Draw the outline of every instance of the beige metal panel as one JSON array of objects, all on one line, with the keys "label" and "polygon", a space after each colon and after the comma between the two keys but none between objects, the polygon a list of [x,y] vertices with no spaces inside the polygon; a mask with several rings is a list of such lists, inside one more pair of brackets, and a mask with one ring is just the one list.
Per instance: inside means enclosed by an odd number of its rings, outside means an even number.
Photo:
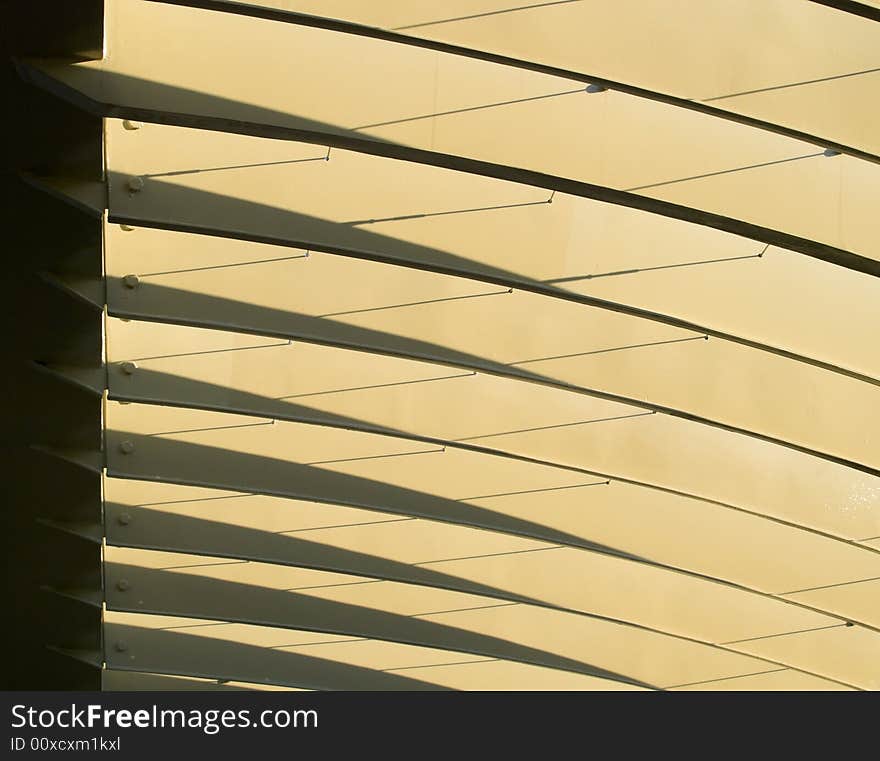
[{"label": "beige metal panel", "polygon": [[[775,665],[720,648],[610,621],[524,606],[498,606],[490,600],[454,603],[445,592],[400,588],[396,597],[389,597],[388,585],[384,584],[387,605],[394,604],[403,612],[513,640],[573,657],[594,659],[606,668],[623,673],[630,673],[647,682],[663,685],[722,678],[764,670]],[[182,619],[183,631],[206,637],[323,656],[338,650],[335,645],[345,645],[351,638],[268,627],[218,623],[194,627]],[[144,616],[109,611],[110,621],[153,626],[174,626],[173,618],[148,616],[149,624],[143,623]],[[436,663],[441,660],[458,661],[468,658],[460,653],[446,653],[442,659],[436,654],[420,663]],[[383,663],[381,667],[418,665],[419,661],[410,659],[407,663]],[[359,655],[343,646],[346,660]],[[376,667],[376,662],[359,660],[358,665]],[[128,551],[125,557],[132,559],[144,554]],[[308,594],[319,594],[322,590],[312,589]],[[377,585],[367,585],[362,589],[375,589]]]},{"label": "beige metal panel", "polygon": [[[879,376],[877,352],[865,352],[866,327],[880,318],[874,280],[776,248],[770,248],[723,232],[569,195],[555,195],[522,185],[338,150],[325,162],[319,147],[214,134],[209,141],[201,131],[150,125],[131,132],[114,119],[108,122],[109,152],[116,175],[111,176],[111,212],[167,226],[195,226],[234,234],[267,237],[424,267],[443,269],[569,298],[590,295],[684,319],[703,326]],[[146,274],[149,281],[171,286],[210,272],[221,277],[229,272],[199,268],[249,261],[241,241],[140,229],[126,232],[112,224],[106,229],[109,275]],[[319,267],[334,267],[323,257],[304,258],[305,251],[254,245],[249,260],[263,263],[232,271],[239,277],[296,277]],[[380,306],[388,288],[356,294],[360,307]],[[144,190],[131,195],[126,186],[129,175],[146,176]],[[741,310],[743,294],[749,293],[750,310]],[[470,292],[467,282],[447,286]],[[355,267],[348,258],[336,266]]]},{"label": "beige metal panel", "polygon": [[[618,189],[639,188],[655,183],[791,159],[799,160],[671,186],[695,208],[727,215],[730,202],[737,201],[742,220],[758,225],[779,224],[781,230],[876,259],[880,252],[870,234],[869,200],[880,182],[880,174],[854,159],[799,158],[816,153],[815,146],[646,100],[606,92],[594,97],[582,92],[548,99],[541,96],[565,91],[566,80],[355,36],[143,2],[119,2],[110,22],[108,58],[99,66],[85,64],[54,71],[77,87],[114,103],[295,126],[359,136],[568,177]],[[467,109],[508,100],[537,97],[514,107],[517,130],[510,130],[511,112],[505,106],[449,116],[413,119],[438,112]],[[260,72],[283,70],[287,86],[280,89]],[[841,191],[859,202],[841,212],[837,203]],[[162,56],[156,56],[151,42],[158,36],[165,40]],[[289,116],[286,96],[306,118]],[[781,195],[796,217],[779,208]],[[307,71],[297,64],[304,56],[311,62]],[[522,134],[529,136],[529,151],[523,149]],[[702,135],[698,144],[691,139],[694,131]],[[774,212],[786,215],[784,220],[773,219]],[[583,151],[586,142],[596,149]]]},{"label": "beige metal panel", "polygon": [[[471,439],[470,443],[620,478],[629,478],[716,500],[853,539],[875,536],[878,528],[878,489],[874,478],[782,448],[659,415],[580,426],[564,425],[619,415],[606,402],[545,387],[478,374],[474,376],[423,363],[299,343],[245,351],[197,352],[242,346],[241,337],[230,334],[231,344],[222,345],[224,334],[185,328],[108,320],[109,346],[127,346],[129,351],[109,354],[113,361],[138,358],[140,369],[171,373],[272,398],[287,397],[289,402],[393,429],[446,440]],[[112,390],[123,389],[125,380],[115,368],[110,374]],[[182,354],[152,361],[141,358],[168,354]],[[266,416],[279,415],[276,401]],[[789,478],[768,477],[768,473],[788,473]],[[182,424],[165,430],[198,427]],[[122,412],[112,404],[107,414]],[[232,407],[239,399],[229,396]]]},{"label": "beige metal panel", "polygon": [[[110,561],[104,567],[108,581],[107,606],[111,609],[179,615],[192,611],[206,618],[374,638],[385,641],[467,653],[488,658],[509,660],[634,684],[632,677],[613,673],[590,661],[555,653],[545,647],[532,647],[521,644],[516,636],[495,637],[397,612],[393,593],[395,585],[381,584],[366,605],[344,603],[323,599],[314,594],[265,588],[258,583],[268,572],[274,580],[282,569],[248,563],[235,573],[232,580],[222,580],[211,576],[201,577],[185,572],[151,571]],[[428,590],[419,590],[423,600],[431,599]]]},{"label": "beige metal panel", "polygon": [[[105,624],[106,664],[109,669],[228,680],[232,682],[247,682],[270,686],[326,690],[331,689],[358,690],[403,690],[443,689],[426,680],[358,667],[316,655],[286,652],[234,642],[215,640],[195,634],[149,628],[142,625],[121,624],[110,621]],[[150,617],[141,615],[139,624]]]},{"label": "beige metal panel", "polygon": [[849,583],[841,583],[834,585],[827,585],[788,594],[787,598],[810,605],[818,606],[824,609],[845,609],[851,612],[853,616],[862,620],[872,620],[880,623],[880,581],[877,574]]},{"label": "beige metal panel", "polygon": [[875,690],[880,688],[880,640],[875,639],[873,634],[858,627],[835,627],[781,637],[762,639],[736,645],[738,649],[763,657],[774,658],[784,652],[788,662],[795,666],[809,662],[818,673],[833,672],[841,679],[866,689]]},{"label": "beige metal panel", "polygon": [[[269,278],[257,267],[244,268],[232,279],[226,269],[179,273],[172,289],[147,278],[133,290],[113,280],[107,285],[110,314],[144,315],[179,321],[247,328],[259,322],[270,332],[281,333],[292,318],[306,324],[287,335],[356,344],[375,351],[409,351],[418,356],[419,344],[398,341],[422,342],[421,356],[443,358],[446,351],[457,366],[520,375],[536,382],[550,382],[646,402],[648,406],[677,410],[870,467],[880,462],[880,450],[870,434],[872,413],[880,414],[879,387],[752,349],[622,315],[526,293],[472,286],[464,295],[464,281],[452,280],[452,289],[445,287],[446,278],[380,264],[353,262],[336,257],[322,257],[319,266],[301,265],[293,278]],[[366,306],[361,292],[375,290],[384,293]],[[469,330],[474,323],[482,326],[479,332]],[[310,318],[323,318],[312,326]]]},{"label": "beige metal panel", "polygon": [[[612,5],[581,0],[553,3],[524,3],[472,0],[444,3],[400,1],[366,3],[353,0],[264,0],[256,5],[308,13],[374,26],[419,38],[445,42],[641,86],[789,126],[876,151],[880,145],[868,126],[878,119],[876,100],[878,30],[866,20],[798,0],[750,0],[732,5],[724,0],[675,5],[661,0],[630,0]],[[736,96],[756,89],[763,92]]]},{"label": "beige metal panel", "polygon": [[[742,584],[762,592],[779,593],[797,583],[862,585],[880,566],[878,555],[804,532],[735,513],[693,509],[695,503],[662,495],[640,500],[631,487],[620,485],[614,489],[597,489],[597,497],[577,487],[553,487],[552,491],[492,497],[492,504],[503,505],[508,512],[553,526],[558,526],[613,553],[628,555],[639,561],[675,567]],[[295,529],[283,528],[281,533],[244,527],[266,513],[265,509],[255,516],[241,514],[249,508],[238,505],[239,513],[219,522],[214,516],[192,517],[164,506],[149,510],[108,501],[105,510],[109,545],[163,549],[215,556],[186,563],[211,566],[218,563],[217,556],[391,579],[529,602],[518,595],[515,587],[498,588],[475,585],[464,578],[418,566],[437,559],[432,553],[441,548],[440,557],[531,551],[537,543],[499,534],[491,535],[417,521],[389,521],[388,528],[372,514],[360,513],[352,522],[366,524],[362,530],[333,529],[298,537]],[[863,595],[861,599],[793,597],[795,601],[880,625],[875,598]],[[162,552],[156,567],[170,567],[179,561]],[[815,561],[808,569],[794,559],[811,556]],[[295,509],[282,503],[276,512]],[[291,517],[279,525],[289,526],[296,521]],[[676,502],[685,504],[685,510],[675,510]],[[204,504],[195,507],[204,514]],[[754,547],[767,548],[758,554]]]},{"label": "beige metal panel", "polygon": [[853,689],[840,684],[808,675],[782,667],[778,667],[764,672],[746,676],[686,685],[679,687],[667,688],[676,691],[835,691],[844,691]]},{"label": "beige metal panel", "polygon": [[[528,597],[550,605],[608,616],[710,641],[727,641],[836,623],[834,619],[771,598],[627,559],[566,547],[519,549],[499,553],[496,545],[481,552],[428,554],[418,562],[430,562],[432,570]],[[448,535],[450,531],[429,525],[410,526],[399,521],[385,525],[380,533],[366,529],[359,531],[383,546],[407,539],[408,534],[436,531],[438,536]],[[315,586],[309,579],[322,573],[269,565],[278,585],[311,587]],[[264,573],[257,563],[233,563],[217,566],[194,566],[190,572],[243,574]],[[388,583],[380,586],[409,593],[414,586]],[[580,578],[603,579],[602,584],[582,588]],[[289,576],[307,579],[302,583],[282,581]],[[374,555],[384,552],[374,544],[369,548]],[[432,594],[454,594],[433,589]],[[344,592],[352,587],[332,588]],[[416,547],[431,539],[414,542]],[[185,615],[185,611],[177,610],[174,615]],[[706,610],[713,610],[713,616],[706,616]],[[382,536],[398,537],[381,541]]]}]

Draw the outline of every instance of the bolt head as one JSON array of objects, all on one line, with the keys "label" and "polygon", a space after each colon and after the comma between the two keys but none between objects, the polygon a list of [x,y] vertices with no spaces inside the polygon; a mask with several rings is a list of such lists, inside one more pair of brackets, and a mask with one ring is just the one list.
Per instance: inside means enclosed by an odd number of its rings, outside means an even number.
[{"label": "bolt head", "polygon": [[120,229],[127,232],[129,231],[133,231],[135,229],[133,226],[125,224],[120,224]]},{"label": "bolt head", "polygon": [[599,93],[603,92],[607,90],[607,88],[601,85],[595,84],[589,84],[585,89],[586,92],[592,94]]},{"label": "bolt head", "polygon": [[144,179],[139,176],[134,176],[128,179],[127,186],[129,191],[133,193],[140,192],[144,187]]},{"label": "bolt head", "polygon": [[131,586],[129,581],[125,579],[122,579],[117,582],[116,587],[120,591],[124,592],[129,590]]},{"label": "bolt head", "polygon": [[114,645],[114,649],[118,652],[125,652],[129,649],[126,643],[122,641],[117,641]]},{"label": "bolt head", "polygon": [[123,128],[127,130],[138,130],[143,126],[141,122],[132,120],[124,119],[122,123]]},{"label": "bolt head", "polygon": [[129,440],[123,440],[119,445],[119,451],[123,454],[130,454],[134,452],[135,446],[133,442]]},{"label": "bolt head", "polygon": [[125,511],[118,516],[117,520],[120,525],[130,525],[132,518],[130,514]]},{"label": "bolt head", "polygon": [[128,274],[123,277],[123,283],[126,288],[133,289],[137,287],[139,283],[139,279],[137,275],[133,274]]},{"label": "bolt head", "polygon": [[122,373],[126,375],[133,375],[137,367],[136,363],[129,361],[124,362],[120,363],[119,367]]}]

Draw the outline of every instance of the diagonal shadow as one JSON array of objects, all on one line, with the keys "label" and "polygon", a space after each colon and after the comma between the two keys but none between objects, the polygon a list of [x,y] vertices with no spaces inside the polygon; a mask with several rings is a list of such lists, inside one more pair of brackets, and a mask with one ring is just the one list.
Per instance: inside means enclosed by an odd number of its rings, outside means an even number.
[{"label": "diagonal shadow", "polygon": [[[708,335],[877,385],[877,379],[830,363],[669,315],[562,288],[555,283],[565,283],[569,278],[556,278],[546,281],[432,247],[417,244],[350,224],[344,224],[277,207],[149,179],[143,192],[150,194],[150,213],[136,218],[111,210],[110,221],[211,236],[303,249],[485,282],[617,313],[684,330]],[[111,172],[108,180],[113,184],[123,183],[127,177]]]},{"label": "diagonal shadow", "polygon": [[[453,170],[546,189],[656,214],[721,230],[775,245],[840,266],[876,276],[880,274],[880,263],[877,259],[792,233],[661,199],[528,169],[414,147],[376,138],[345,128],[294,115],[114,72],[77,68],[74,78],[78,89],[30,63],[16,60],[17,71],[23,79],[90,113],[103,117],[135,120],[169,125],[320,145]],[[100,101],[88,92],[119,101],[123,104]],[[150,107],[126,105],[126,101],[149,103]],[[126,223],[125,219],[111,215],[111,220]],[[188,112],[178,111],[183,103]]]},{"label": "diagonal shadow", "polygon": [[147,283],[140,284],[134,289],[127,288],[120,278],[106,278],[108,313],[116,317],[177,324],[300,340],[306,342],[445,365],[538,384],[658,413],[757,439],[880,477],[880,470],[871,465],[843,457],[757,430],[744,428],[718,419],[711,419],[690,411],[597,389],[581,386],[429,342],[290,311],[256,305],[246,302]]},{"label": "diagonal shadow", "polygon": [[[514,602],[550,607],[542,601],[423,567],[353,550],[342,549],[333,545],[241,526],[116,503],[105,503],[106,536],[108,544],[116,546],[167,551],[244,560],[334,572],[455,591]],[[124,524],[116,520],[124,513],[127,517]]]},{"label": "diagonal shadow", "polygon": [[114,669],[210,678],[318,690],[349,690],[353,691],[392,690],[444,690],[449,689],[426,681],[294,652],[277,650],[221,639],[120,624],[105,624],[105,637],[113,643],[125,643],[126,649],[122,654],[107,644],[107,667]]},{"label": "diagonal shadow", "polygon": [[[348,506],[478,528],[635,559],[637,557],[534,522],[513,517],[491,509],[375,480],[290,461],[214,447],[117,431],[107,431],[107,472],[109,476],[216,488]],[[128,455],[120,453],[119,446],[123,440],[134,444],[134,452]]]},{"label": "diagonal shadow", "polygon": [[[207,619],[352,636],[467,653],[551,668],[644,687],[652,687],[645,683],[582,661],[496,637],[441,623],[364,606],[324,599],[304,594],[189,574],[171,572],[108,562],[104,567],[107,578],[107,607],[112,610]],[[119,591],[114,582],[123,579],[129,582],[128,591]]]}]

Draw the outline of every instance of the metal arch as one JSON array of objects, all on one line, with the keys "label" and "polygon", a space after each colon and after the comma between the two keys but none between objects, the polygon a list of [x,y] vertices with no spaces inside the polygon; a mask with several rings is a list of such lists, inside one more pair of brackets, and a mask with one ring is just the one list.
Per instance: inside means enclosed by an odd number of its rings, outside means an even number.
[{"label": "metal arch", "polygon": [[[412,339],[401,339],[390,334],[360,329],[350,330],[350,336],[317,333],[316,328],[332,325],[332,321],[320,318],[306,318],[300,328],[282,329],[234,324],[211,318],[209,311],[197,310],[197,316],[159,314],[153,311],[109,304],[107,313],[112,316],[149,322],[183,325],[278,338],[293,339],[303,342],[390,356],[459,368],[542,385],[655,412],[701,424],[788,448],[801,453],[880,477],[880,468],[757,432],[748,430],[681,410],[608,392],[577,386],[523,371],[513,371],[507,366]],[[398,341],[400,346],[382,345],[381,340],[389,338]],[[365,338],[372,332],[381,342],[370,344]],[[303,317],[295,313],[287,312],[295,322]],[[428,348],[441,351],[437,354],[431,353]],[[190,297],[200,295],[184,292]]]},{"label": "metal arch", "polygon": [[[638,680],[571,658],[519,644],[514,641],[477,633],[455,626],[417,619],[371,607],[333,601],[287,591],[279,593],[249,584],[105,562],[105,571],[110,579],[122,577],[141,592],[137,595],[153,602],[140,599],[126,606],[122,590],[107,594],[107,609],[123,612],[145,612],[317,632],[358,636],[385,641],[491,657],[585,675],[652,689],[656,688]],[[168,584],[174,587],[173,602],[166,595],[163,608],[163,587],[167,594]],[[220,594],[206,593],[209,587],[216,587]]]},{"label": "metal arch", "polygon": [[[410,566],[408,572],[400,567],[406,564],[353,550],[345,550],[321,543],[287,538],[292,544],[297,543],[296,558],[288,560],[278,556],[268,557],[241,550],[224,550],[216,546],[200,545],[203,530],[213,530],[216,534],[216,527],[228,525],[200,519],[174,517],[158,518],[168,524],[175,522],[192,523],[197,540],[188,545],[172,538],[181,536],[180,531],[169,531],[162,540],[156,535],[152,541],[127,540],[115,535],[129,532],[127,528],[108,532],[107,545],[125,548],[164,551],[209,557],[219,557],[282,566],[334,572],[360,577],[459,592],[577,615],[623,623],[622,619],[611,618],[579,609],[551,603],[442,573],[429,572]],[[879,627],[836,613],[717,577],[650,560],[598,545],[590,547],[581,545],[576,548],[699,580],[755,595],[835,619],[842,624],[849,623],[880,633]],[[122,509],[133,519],[145,511],[125,505],[108,505],[105,522],[111,520]],[[256,533],[256,531],[232,525],[229,532]],[[705,640],[693,639],[711,646],[718,645]],[[374,565],[382,564],[386,568],[379,570]],[[455,523],[468,528],[474,527],[464,523]],[[336,561],[331,557],[334,553],[340,557]],[[661,632],[670,636],[678,636],[666,631]],[[660,633],[659,629],[647,627]]]},{"label": "metal arch", "polygon": [[[701,113],[806,142],[822,148],[830,148],[844,154],[873,163],[880,163],[880,156],[779,124],[729,111],[706,104],[579,72],[447,43],[421,38],[351,22],[292,11],[226,0],[148,0],[158,3],[199,9],[315,28],[411,46],[545,74],[588,84],[593,84],[630,95]],[[880,21],[880,11],[850,0],[811,0],[817,3]]]},{"label": "metal arch", "polygon": [[256,243],[307,249],[313,251],[435,273],[512,288],[559,300],[580,304],[706,335],[812,366],[880,387],[880,379],[836,364],[692,322],[670,315],[585,294],[569,291],[523,278],[496,276],[458,268],[431,265],[391,255],[381,255],[302,240],[295,240],[240,232],[234,233],[220,229],[166,222],[109,212],[108,222],[161,230],[248,241]]},{"label": "metal arch", "polygon": [[27,81],[96,116],[130,120],[341,148],[351,151],[448,169],[503,180],[635,209],[716,229],[780,247],[839,266],[876,277],[880,276],[880,260],[827,244],[741,220],[629,192],[540,172],[370,139],[226,118],[110,104],[95,99],[21,61],[16,61],[19,73]]},{"label": "metal arch", "polygon": [[[671,632],[644,624],[585,611],[556,608],[556,612],[573,614],[586,619],[590,619],[644,632],[655,634],[675,640],[705,647],[715,650],[780,666],[811,676],[827,680],[862,692],[864,688],[845,681],[763,656],[743,652],[728,645],[716,643],[690,636]],[[108,608],[122,612],[135,612],[150,615],[178,615],[190,618],[217,620],[205,615],[194,615],[190,612],[170,613],[166,611],[122,608],[117,608],[108,604]],[[258,626],[284,626],[277,623],[262,623],[247,621],[229,621],[237,623],[251,623]],[[426,647],[439,647],[434,644],[427,644]],[[301,628],[298,624],[287,628]],[[629,680],[630,684],[637,683]],[[460,652],[468,652],[461,650],[456,648]],[[654,687],[653,689],[665,689]]]}]

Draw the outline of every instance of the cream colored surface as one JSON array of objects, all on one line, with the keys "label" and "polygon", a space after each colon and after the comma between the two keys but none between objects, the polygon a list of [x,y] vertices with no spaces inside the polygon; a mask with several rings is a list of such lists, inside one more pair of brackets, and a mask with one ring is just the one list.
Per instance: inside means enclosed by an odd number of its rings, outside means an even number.
[{"label": "cream colored surface", "polygon": [[[531,690],[880,690],[880,466],[876,278],[813,258],[825,244],[880,260],[875,210],[880,167],[859,157],[822,155],[826,140],[877,153],[878,25],[804,0],[600,3],[586,0],[507,8],[500,0],[454,0],[450,3],[275,0],[262,5],[349,20],[693,99],[812,134],[807,141],[615,90],[588,94],[584,82],[360,35],[136,0],[109,0],[106,59],[89,63],[35,62],[53,78],[101,104],[228,120],[220,132],[105,119],[106,182],[87,184],[64,177],[31,181],[104,219],[105,282],[73,282],[58,274],[59,286],[105,307],[104,515],[104,689]],[[547,189],[554,177],[522,183],[486,177],[475,165],[428,166],[411,148],[493,163],[506,178],[523,168],[602,187],[570,189],[587,195],[610,188],[676,202],[689,222]],[[803,238],[787,250],[709,227],[702,210]],[[301,130],[310,143],[255,138],[250,132],[272,126]],[[325,146],[351,137],[376,155]],[[82,369],[51,368],[76,380]]]},{"label": "cream colored surface", "polygon": [[[109,361],[137,360],[140,370],[163,373],[241,390],[260,398],[244,400],[267,417],[282,416],[289,402],[390,428],[445,440],[472,439],[470,443],[608,475],[676,489],[852,539],[873,536],[880,525],[877,478],[775,445],[659,414],[604,421],[608,418],[645,412],[554,388],[481,374],[475,376],[446,367],[300,343],[291,344],[222,332],[108,320]],[[110,406],[107,414],[123,428],[147,432],[207,427],[216,423],[189,423],[151,428],[160,415],[182,415],[178,412]],[[141,382],[143,371],[127,377],[114,367],[109,374],[111,392],[122,393]],[[222,392],[212,398],[233,407],[242,400]],[[768,477],[768,467],[796,476],[784,479]],[[400,446],[378,439],[387,451],[403,451]],[[215,351],[249,346],[267,347],[240,351]],[[310,432],[302,443],[318,441]],[[190,413],[205,420],[211,413]],[[155,398],[147,385],[144,398]],[[578,427],[571,423],[601,420]],[[432,448],[412,443],[410,449]],[[235,424],[256,422],[235,418]],[[334,459],[321,455],[306,460]],[[240,429],[265,432],[266,428]]]},{"label": "cream colored surface", "polygon": [[[774,122],[877,152],[880,144],[870,127],[880,116],[877,111],[878,61],[880,30],[867,20],[802,0],[703,0],[698,3],[671,3],[660,0],[627,0],[610,4],[593,0],[549,4],[495,0],[461,0],[440,5],[429,1],[396,0],[366,3],[359,0],[266,0],[253,4],[331,17],[396,31],[413,37],[446,42],[630,84],[689,99],[706,100],[718,108]],[[735,96],[756,89],[764,92]]]},{"label": "cream colored surface", "polygon": [[[880,248],[872,234],[872,200],[880,187],[880,171],[872,164],[843,156],[827,159],[816,146],[705,115],[617,93],[586,94],[581,83],[387,42],[327,31],[134,0],[120,0],[110,15],[108,58],[100,62],[48,68],[51,73],[93,97],[111,103],[261,122],[336,134],[348,134],[544,172],[619,189],[629,189],[786,160],[777,164],[637,192],[778,229],[878,259]],[[430,115],[537,97],[541,99],[441,116]],[[163,38],[163,55],[155,56],[151,39]],[[580,90],[548,99],[542,96]]]},{"label": "cream colored surface", "polygon": [[[553,287],[657,311],[880,377],[878,352],[865,351],[866,325],[880,320],[880,308],[871,296],[872,278],[773,247],[758,257],[766,246],[727,233],[582,198],[556,194],[551,205],[547,191],[487,178],[333,149],[330,162],[320,147],[215,134],[208,141],[201,131],[150,125],[135,132],[124,130],[118,120],[107,121],[107,137],[112,166],[110,212],[156,222],[267,236],[412,264],[452,268],[477,277],[503,277],[526,286]],[[123,235],[116,224],[107,227],[109,275],[173,271],[147,280],[170,287],[182,287],[186,268],[304,255],[304,251],[217,238],[139,229]],[[295,259],[234,272],[239,277],[298,277],[310,271],[298,265],[317,263]],[[390,289],[360,289],[357,308],[389,304],[381,299]],[[129,175],[146,176],[144,191],[130,195],[125,184]],[[190,274],[190,278],[206,282],[207,274]],[[323,298],[346,298],[334,290]],[[350,268],[358,264],[343,260],[338,266]],[[415,290],[404,302],[421,298]],[[741,309],[746,296],[751,308]]]}]

